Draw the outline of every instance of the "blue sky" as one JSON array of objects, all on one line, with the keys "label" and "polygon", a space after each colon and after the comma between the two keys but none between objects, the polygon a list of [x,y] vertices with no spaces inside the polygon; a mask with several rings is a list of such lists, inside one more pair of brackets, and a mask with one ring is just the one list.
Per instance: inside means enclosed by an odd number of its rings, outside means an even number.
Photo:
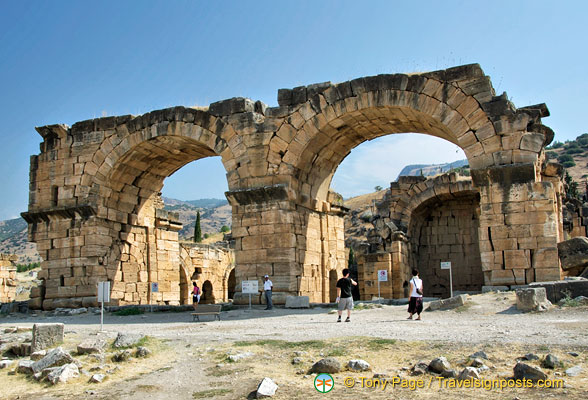
[{"label": "blue sky", "polygon": [[[0,219],[13,218],[27,209],[29,156],[38,153],[40,138],[33,126],[73,122],[104,115],[140,114],[156,109],[178,105],[205,105],[225,98],[243,96],[277,105],[277,89],[324,81],[336,82],[383,73],[426,71],[477,62],[492,79],[496,92],[506,91],[517,107],[546,102],[553,115],[543,121],[555,130],[557,140],[572,139],[588,130],[582,117],[588,107],[586,24],[588,2],[582,1],[357,1],[62,1],[2,1],[0,5],[0,150],[4,195],[0,199]],[[339,167],[332,186],[346,197],[372,190],[375,185],[387,186],[406,163],[446,162],[464,157],[453,145],[420,135],[396,135],[360,145]],[[218,158],[194,161],[165,181],[164,195],[185,199],[222,196],[227,184]]]}]

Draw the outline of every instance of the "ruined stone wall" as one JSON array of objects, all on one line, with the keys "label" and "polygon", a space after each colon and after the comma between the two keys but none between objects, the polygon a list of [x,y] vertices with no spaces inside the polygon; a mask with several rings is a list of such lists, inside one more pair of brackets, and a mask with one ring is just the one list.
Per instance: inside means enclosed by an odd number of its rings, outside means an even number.
[{"label": "ruined stone wall", "polygon": [[423,281],[424,291],[428,296],[439,297],[449,297],[450,293],[449,276],[449,270],[440,270],[440,262],[451,261],[453,286],[453,291],[480,291],[485,282],[481,266],[480,253],[478,241],[479,217],[479,198],[475,195],[469,195],[445,201],[441,203],[425,204],[415,211],[415,215],[411,219],[408,236],[411,244],[410,263],[412,268],[417,268]]},{"label": "ruined stone wall", "polygon": [[228,293],[236,290],[235,286],[231,287],[230,276],[235,267],[234,260],[234,250],[221,247],[190,242],[180,242],[180,256],[182,268],[185,272],[185,277],[181,283],[181,294],[182,304],[192,304],[192,282],[195,280],[202,291],[201,303],[217,303],[229,301]]},{"label": "ruined stone wall", "polygon": [[13,302],[16,297],[16,268],[15,263],[18,259],[17,255],[0,254],[0,303]]}]

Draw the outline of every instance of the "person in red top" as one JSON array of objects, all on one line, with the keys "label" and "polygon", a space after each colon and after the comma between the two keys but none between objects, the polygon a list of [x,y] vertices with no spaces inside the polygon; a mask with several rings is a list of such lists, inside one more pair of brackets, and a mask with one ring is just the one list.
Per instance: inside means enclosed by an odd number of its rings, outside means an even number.
[{"label": "person in red top", "polygon": [[196,309],[200,300],[200,296],[201,296],[200,292],[200,288],[197,286],[197,282],[194,281],[193,284],[193,288],[192,292],[193,296],[193,305],[194,309]]}]

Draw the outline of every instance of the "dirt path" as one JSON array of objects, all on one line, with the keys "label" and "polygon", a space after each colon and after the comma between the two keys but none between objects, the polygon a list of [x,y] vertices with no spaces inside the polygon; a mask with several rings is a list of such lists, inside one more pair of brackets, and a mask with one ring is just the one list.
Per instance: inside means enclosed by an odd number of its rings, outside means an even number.
[{"label": "dirt path", "polygon": [[[458,363],[460,359],[480,349],[491,349],[509,360],[495,360],[497,371],[512,372],[514,355],[509,352],[552,350],[588,368],[588,307],[556,308],[544,313],[519,313],[514,306],[514,293],[490,293],[472,297],[469,305],[456,310],[423,313],[423,321],[407,321],[406,306],[385,306],[352,312],[352,323],[335,323],[336,315],[330,314],[328,309],[294,310],[277,309],[266,311],[259,309],[222,312],[222,321],[192,322],[189,313],[149,313],[141,315],[119,317],[111,315],[105,316],[105,329],[113,339],[117,332],[139,333],[157,338],[167,345],[162,360],[144,361],[153,363],[153,371],[126,379],[123,383],[102,384],[64,392],[44,391],[41,398],[71,398],[178,399],[207,398],[245,398],[266,373],[281,380],[279,399],[297,398],[299,384],[305,383],[299,398],[313,398],[317,393],[312,387],[298,372],[290,363],[293,350],[275,343],[262,346],[254,344],[269,340],[291,342],[324,341],[324,349],[332,349],[344,360],[353,355],[370,357],[370,363],[393,374],[403,373],[401,367],[410,367],[420,357],[434,357],[435,349],[441,349]],[[14,317],[0,318],[0,329],[11,326],[29,327],[38,322],[65,322],[67,334],[81,338],[95,334],[99,328],[99,316],[86,314],[72,317]],[[407,358],[401,346],[382,348],[386,355],[368,348],[358,351],[369,337],[388,339],[415,347],[415,354]],[[249,346],[255,355],[251,360],[232,365],[226,365],[226,352],[247,351],[240,345]],[[304,368],[328,350],[310,349]],[[405,398],[428,398],[425,392],[415,393],[408,391]],[[581,394],[588,386],[585,377],[576,382]],[[577,360],[565,355],[569,350],[582,354]],[[387,361],[399,356],[397,365],[389,366]],[[352,338],[353,346],[345,347],[345,338]],[[362,396],[355,388],[345,393]],[[374,391],[369,397],[379,398]]]}]

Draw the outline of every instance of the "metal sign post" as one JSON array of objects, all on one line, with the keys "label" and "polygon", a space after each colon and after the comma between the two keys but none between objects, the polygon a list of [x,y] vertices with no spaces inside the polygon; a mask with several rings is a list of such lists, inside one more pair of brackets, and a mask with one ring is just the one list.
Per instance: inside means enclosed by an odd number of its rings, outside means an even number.
[{"label": "metal sign post", "polygon": [[110,280],[105,282],[99,282],[98,287],[97,300],[101,303],[100,326],[100,331],[103,332],[103,320],[104,306],[104,302],[110,302]]},{"label": "metal sign post", "polygon": [[378,270],[378,303],[382,302],[381,301],[380,288],[380,282],[386,282],[388,281],[387,270]]},{"label": "metal sign post", "polygon": [[452,277],[452,275],[451,262],[441,262],[440,264],[440,268],[443,270],[447,269],[449,270],[450,286],[450,297],[453,297]]},{"label": "metal sign post", "polygon": [[251,295],[253,294],[257,294],[258,292],[258,281],[256,280],[250,280],[248,281],[242,281],[242,293],[247,294],[249,294],[249,310],[251,310]]}]

